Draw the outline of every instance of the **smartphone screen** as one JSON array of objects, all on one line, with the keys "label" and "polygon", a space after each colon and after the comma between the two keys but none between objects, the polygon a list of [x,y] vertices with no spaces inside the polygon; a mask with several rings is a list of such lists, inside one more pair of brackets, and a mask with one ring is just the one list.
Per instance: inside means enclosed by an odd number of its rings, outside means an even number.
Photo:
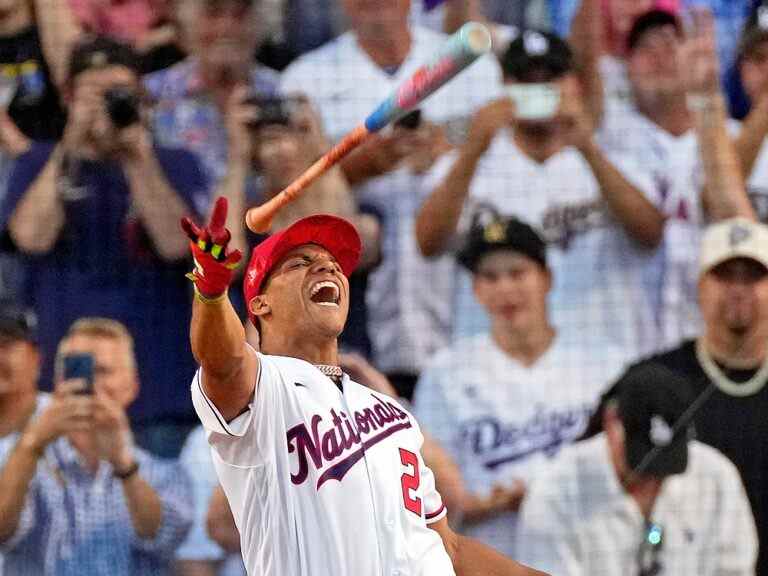
[{"label": "smartphone screen", "polygon": [[84,380],[86,384],[85,388],[81,389],[79,393],[88,394],[93,394],[93,377],[94,367],[93,356],[89,354],[68,354],[63,357],[63,380],[80,379]]}]

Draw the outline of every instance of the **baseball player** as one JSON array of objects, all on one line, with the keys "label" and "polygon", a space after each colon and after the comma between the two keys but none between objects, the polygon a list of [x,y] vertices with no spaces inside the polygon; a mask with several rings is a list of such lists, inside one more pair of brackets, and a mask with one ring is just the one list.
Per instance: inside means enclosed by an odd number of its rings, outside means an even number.
[{"label": "baseball player", "polygon": [[455,534],[447,525],[446,512],[432,475],[419,453],[423,438],[415,420],[397,401],[351,381],[338,366],[337,337],[343,329],[348,311],[348,279],[359,259],[361,244],[356,229],[344,219],[326,215],[309,216],[272,235],[254,249],[245,274],[244,289],[249,315],[260,334],[260,353],[246,344],[243,327],[226,293],[241,255],[227,250],[230,233],[225,227],[227,200],[218,198],[208,226],[199,228],[188,219],[182,220],[197,267],[190,275],[196,291],[190,332],[192,349],[201,366],[191,385],[194,406],[208,434],[219,479],[229,501],[240,534],[244,561],[249,574],[264,576],[350,576],[389,575],[449,576],[541,574],[515,563],[475,541]]}]

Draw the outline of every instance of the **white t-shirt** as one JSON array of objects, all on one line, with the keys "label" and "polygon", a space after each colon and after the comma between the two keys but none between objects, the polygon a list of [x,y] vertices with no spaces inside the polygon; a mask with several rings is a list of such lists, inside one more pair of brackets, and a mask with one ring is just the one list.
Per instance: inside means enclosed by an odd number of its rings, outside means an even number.
[{"label": "white t-shirt", "polygon": [[[374,206],[382,216],[382,262],[370,277],[366,298],[369,316],[369,329],[376,366],[386,372],[418,373],[429,356],[449,342],[452,318],[453,264],[450,258],[427,260],[421,256],[415,240],[414,225],[415,215],[424,198],[420,194],[422,177],[406,168],[400,168],[383,176],[368,181],[356,189],[359,199]],[[283,72],[281,88],[284,93],[305,92],[319,111],[326,133],[335,141],[361,122],[387,97],[420,66],[430,60],[446,39],[444,34],[413,26],[412,31],[412,49],[403,64],[391,75],[380,68],[359,48],[354,34],[349,32],[320,48],[301,57]],[[423,120],[440,123],[466,120],[477,108],[501,95],[500,68],[491,56],[484,56],[420,105]],[[425,282],[429,282],[430,290],[424,290]]]},{"label": "white t-shirt", "polygon": [[[609,458],[605,436],[601,434],[593,438],[567,447],[549,469],[532,487],[523,503],[520,526],[520,560],[531,566],[561,576],[579,576],[637,574],[637,554],[644,532],[645,520],[636,503],[620,486]],[[689,463],[685,473],[669,477],[664,483],[650,519],[663,528],[663,540],[660,556],[664,574],[679,576],[754,576],[757,548],[756,530],[749,503],[737,470],[729,460],[713,448],[692,440],[689,446]]]},{"label": "white t-shirt", "polygon": [[439,535],[427,526],[445,516],[446,510],[435,487],[434,476],[419,454],[423,439],[417,423],[396,401],[343,377],[343,393],[313,365],[300,359],[259,354],[260,368],[255,399],[244,414],[227,424],[210,400],[203,394],[200,370],[191,384],[194,406],[207,431],[219,480],[228,498],[239,532],[247,573],[261,576],[376,575],[452,576],[455,572]]},{"label": "white t-shirt", "polygon": [[[609,343],[621,350],[626,358],[635,358],[655,349],[657,311],[647,273],[658,256],[656,251],[645,249],[628,237],[619,223],[607,212],[598,183],[586,161],[575,148],[565,148],[543,163],[538,163],[523,153],[513,141],[510,132],[501,131],[479,162],[463,209],[456,242],[460,243],[471,223],[473,215],[484,205],[493,207],[503,215],[516,217],[536,227],[548,245],[548,263],[553,275],[554,283],[549,302],[550,317],[563,339],[588,340],[594,343]],[[470,275],[462,270],[457,278],[455,333],[460,337],[487,331],[490,320],[473,295]],[[450,156],[441,160],[424,184],[432,190],[441,183],[452,166],[455,157]],[[627,162],[617,164],[630,181],[639,183],[644,192],[649,187],[644,177]]]},{"label": "white t-shirt", "polygon": [[[542,474],[547,463],[565,443],[569,443],[582,433],[602,391],[623,371],[623,365],[612,360],[617,356],[604,347],[594,351],[581,346],[567,346],[559,337],[533,366],[526,367],[505,354],[488,334],[484,334],[460,340],[434,357],[423,372],[416,388],[414,412],[424,429],[434,436],[456,461],[468,490],[479,496],[489,496],[494,484],[511,485],[516,478],[528,484]],[[511,557],[517,557],[516,534],[517,514],[509,512],[470,526],[462,527],[463,531]]]}]

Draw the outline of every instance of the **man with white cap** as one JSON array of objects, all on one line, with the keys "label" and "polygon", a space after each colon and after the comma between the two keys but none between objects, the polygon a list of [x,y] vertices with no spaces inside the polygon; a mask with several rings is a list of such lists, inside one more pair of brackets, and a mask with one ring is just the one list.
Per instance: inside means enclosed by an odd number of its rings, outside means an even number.
[{"label": "man with white cap", "polygon": [[[704,330],[699,336],[644,362],[659,363],[687,377],[697,398],[692,409],[697,439],[718,449],[733,461],[740,473],[754,513],[760,543],[757,576],[768,575],[768,446],[765,439],[768,434],[768,389],[765,385],[768,378],[768,226],[745,219],[735,218],[720,222],[709,227],[704,234],[701,247],[698,292]],[[599,430],[602,410],[598,410],[586,434]]]}]

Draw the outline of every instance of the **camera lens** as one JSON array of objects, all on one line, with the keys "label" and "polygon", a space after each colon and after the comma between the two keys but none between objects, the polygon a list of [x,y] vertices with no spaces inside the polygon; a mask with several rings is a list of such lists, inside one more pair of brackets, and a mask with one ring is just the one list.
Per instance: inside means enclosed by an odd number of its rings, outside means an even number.
[{"label": "camera lens", "polygon": [[113,125],[118,128],[125,128],[139,122],[139,99],[138,95],[134,90],[127,88],[114,88],[109,90],[105,94],[105,100],[107,112]]}]

